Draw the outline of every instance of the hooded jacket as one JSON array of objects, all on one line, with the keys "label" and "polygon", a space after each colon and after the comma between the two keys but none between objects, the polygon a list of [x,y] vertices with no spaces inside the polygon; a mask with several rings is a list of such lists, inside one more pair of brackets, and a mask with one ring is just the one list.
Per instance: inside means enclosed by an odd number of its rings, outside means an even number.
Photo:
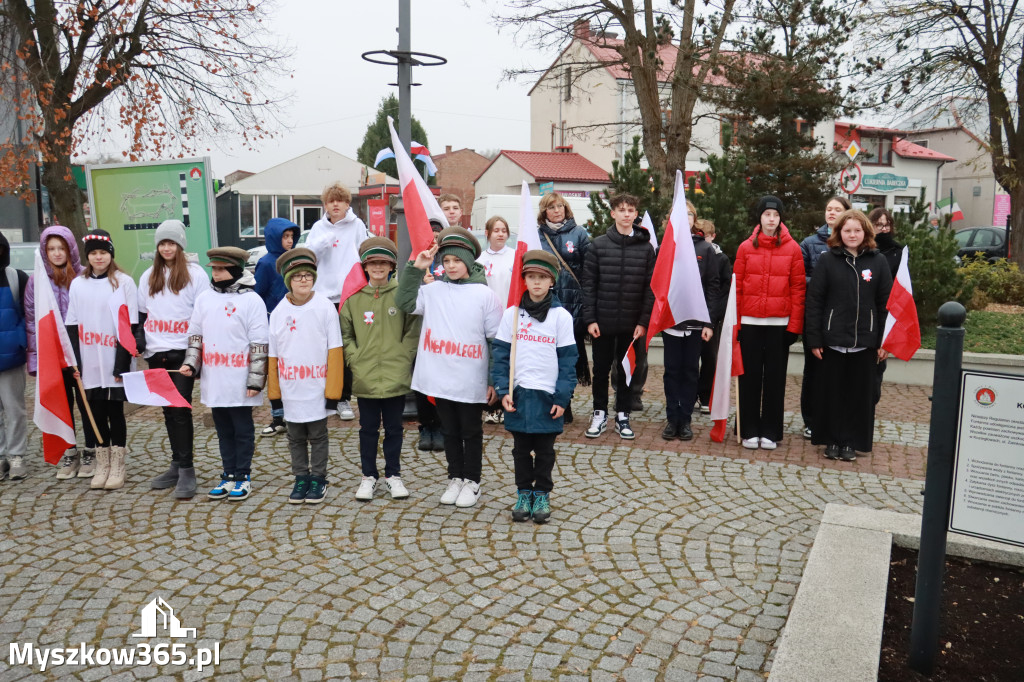
[{"label": "hooded jacket", "polygon": [[602,335],[632,333],[637,325],[648,326],[654,302],[654,293],[650,286],[656,258],[654,250],[651,245],[649,232],[642,228],[634,228],[632,236],[624,236],[613,227],[594,240],[586,256],[583,275],[583,323],[587,326],[596,322],[599,326]]},{"label": "hooded jacket", "polygon": [[820,258],[807,293],[807,315],[805,337],[809,348],[839,347],[844,348],[879,348],[885,323],[887,303],[892,285],[892,277],[885,258],[877,249],[869,249],[854,257],[842,247],[834,247]]},{"label": "hooded jacket", "polygon": [[554,287],[554,292],[565,308],[572,316],[575,322],[580,323],[583,312],[583,297],[582,284],[585,259],[591,245],[589,235],[585,229],[577,225],[573,218],[568,218],[556,231],[543,222],[538,226],[541,248],[550,253],[554,253],[551,247],[552,243],[558,254],[569,268],[561,267],[557,281]]},{"label": "hooded jacket", "polygon": [[830,250],[827,241],[831,233],[831,229],[827,224],[818,228],[815,233],[805,238],[800,244],[804,264],[805,274],[805,279],[809,283],[815,267],[821,255]]},{"label": "hooded jacket", "polygon": [[738,316],[758,318],[789,318],[786,330],[797,335],[803,330],[806,283],[801,250],[784,225],[781,223],[775,236],[769,237],[763,234],[760,225],[755,227],[750,237],[739,245],[733,271],[736,277]]},{"label": "hooded jacket", "polygon": [[6,271],[10,264],[10,249],[8,240],[0,233],[0,371],[5,371],[25,364],[27,343],[24,310],[24,302],[28,275],[20,270],[14,270],[14,275],[17,279],[18,296],[16,301]]},{"label": "hooded jacket", "polygon": [[[331,223],[326,214],[312,226],[304,246],[315,252],[318,260],[317,277],[314,290],[336,303],[339,301],[350,267],[358,262],[358,247],[369,235],[364,223],[350,208],[344,217],[336,223]],[[349,257],[355,253],[357,262],[351,262]]]},{"label": "hooded jacket", "polygon": [[[57,286],[53,279],[53,269],[46,255],[46,242],[52,236],[61,238],[66,243],[68,254],[68,261],[76,276],[82,272],[83,268],[81,264],[77,243],[72,232],[67,227],[55,225],[44,229],[40,237],[40,252],[46,272],[49,277],[49,284],[52,290],[62,317],[66,317],[69,300],[69,289]],[[37,367],[34,300],[35,294],[35,287],[34,276],[30,276],[24,291],[24,305],[28,351],[27,356],[28,372],[34,375]]]},{"label": "hooded jacket", "polygon": [[276,261],[286,251],[282,245],[282,238],[285,232],[290,230],[294,232],[293,248],[299,237],[299,228],[294,222],[281,218],[274,218],[268,221],[264,231],[267,253],[258,260],[254,273],[256,283],[254,289],[265,302],[268,312],[272,312],[277,305],[287,293],[287,288],[281,275],[277,272]]},{"label": "hooded jacket", "polygon": [[397,277],[393,277],[385,285],[378,287],[368,284],[348,298],[342,306],[339,315],[347,361],[352,373],[352,394],[358,398],[382,399],[409,393],[413,361],[416,356],[422,318],[402,311],[397,307],[396,298],[398,287]]}]

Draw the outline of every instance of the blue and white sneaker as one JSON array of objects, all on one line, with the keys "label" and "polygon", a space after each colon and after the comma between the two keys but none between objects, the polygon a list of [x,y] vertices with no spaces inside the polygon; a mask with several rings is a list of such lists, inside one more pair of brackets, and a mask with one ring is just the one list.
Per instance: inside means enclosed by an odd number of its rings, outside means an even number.
[{"label": "blue and white sneaker", "polygon": [[235,481],[233,487],[228,494],[229,501],[240,501],[246,499],[249,495],[251,491],[251,486],[250,477],[247,475],[240,479]]},{"label": "blue and white sneaker", "polygon": [[222,474],[222,478],[219,484],[208,493],[208,498],[213,499],[223,499],[227,497],[235,482],[232,475]]}]

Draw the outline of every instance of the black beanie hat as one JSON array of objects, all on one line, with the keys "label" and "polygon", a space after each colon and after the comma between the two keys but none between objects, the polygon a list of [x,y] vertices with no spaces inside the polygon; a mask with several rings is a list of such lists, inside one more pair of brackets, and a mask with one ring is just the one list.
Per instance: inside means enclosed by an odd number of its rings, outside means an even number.
[{"label": "black beanie hat", "polygon": [[97,249],[108,251],[113,259],[115,250],[109,233],[103,230],[97,229],[89,232],[83,236],[83,256],[87,258],[90,252]]},{"label": "black beanie hat", "polygon": [[776,210],[780,215],[780,222],[784,211],[784,206],[781,200],[774,196],[769,195],[761,198],[758,203],[755,212],[755,217],[757,224],[760,224],[762,214],[767,210],[772,209]]}]

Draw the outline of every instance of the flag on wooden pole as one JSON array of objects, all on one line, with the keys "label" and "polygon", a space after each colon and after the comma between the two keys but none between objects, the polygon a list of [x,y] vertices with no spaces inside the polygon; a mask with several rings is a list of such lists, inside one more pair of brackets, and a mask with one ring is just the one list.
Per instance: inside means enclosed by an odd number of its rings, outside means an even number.
[{"label": "flag on wooden pole", "polygon": [[515,256],[506,307],[518,306],[525,291],[525,286],[522,276],[522,257],[528,250],[538,250],[542,248],[540,236],[536,219],[532,214],[532,200],[528,183],[524,180],[521,187],[520,220]]},{"label": "flag on wooden pole", "polygon": [[191,404],[179,393],[166,369],[158,368],[122,374],[123,385],[128,402],[139,405],[177,407],[191,408]]},{"label": "flag on wooden pole", "polygon": [[738,340],[739,323],[737,317],[736,284],[735,275],[733,275],[730,287],[728,300],[719,341],[719,347],[710,403],[710,416],[713,422],[710,438],[715,442],[724,442],[727,422],[730,411],[730,391],[733,377],[743,375],[743,365]]},{"label": "flag on wooden pole", "polygon": [[394,127],[393,118],[387,118],[392,140],[392,145],[398,170],[407,227],[409,234],[413,257],[429,248],[434,238],[430,223],[431,218],[438,220],[444,226],[448,226],[447,220],[436,199],[415,167],[404,147]]},{"label": "flag on wooden pole", "polygon": [[909,248],[904,246],[900,263],[886,307],[889,312],[884,330],[881,347],[899,359],[909,361],[921,346],[921,336],[918,316],[914,299],[908,263],[909,257]]},{"label": "flag on wooden pole", "polygon": [[631,383],[632,377],[637,364],[635,350],[635,345],[636,339],[634,339],[629,346],[621,364],[625,375],[625,380],[628,387]]}]

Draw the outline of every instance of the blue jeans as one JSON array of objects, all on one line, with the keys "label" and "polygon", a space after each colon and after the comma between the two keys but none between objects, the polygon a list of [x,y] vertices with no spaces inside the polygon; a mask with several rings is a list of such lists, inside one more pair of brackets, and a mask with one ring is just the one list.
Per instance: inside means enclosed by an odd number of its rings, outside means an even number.
[{"label": "blue jeans", "polygon": [[236,407],[220,407],[210,408],[217,433],[224,474],[237,478],[250,475],[255,443],[255,431],[251,406],[240,406]]}]

